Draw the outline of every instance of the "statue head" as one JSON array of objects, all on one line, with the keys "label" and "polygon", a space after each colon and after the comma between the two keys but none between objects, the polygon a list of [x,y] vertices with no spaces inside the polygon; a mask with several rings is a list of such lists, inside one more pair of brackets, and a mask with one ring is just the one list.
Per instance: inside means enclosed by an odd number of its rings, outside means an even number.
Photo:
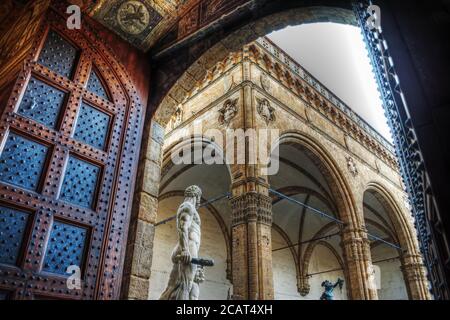
[{"label": "statue head", "polygon": [[332,283],[328,280],[326,280],[322,282],[321,286],[323,287],[327,287],[332,285]]},{"label": "statue head", "polygon": [[195,185],[191,185],[185,189],[184,196],[187,198],[195,198],[196,200],[196,207],[198,207],[200,203],[201,199],[202,192],[200,188],[199,187]]}]

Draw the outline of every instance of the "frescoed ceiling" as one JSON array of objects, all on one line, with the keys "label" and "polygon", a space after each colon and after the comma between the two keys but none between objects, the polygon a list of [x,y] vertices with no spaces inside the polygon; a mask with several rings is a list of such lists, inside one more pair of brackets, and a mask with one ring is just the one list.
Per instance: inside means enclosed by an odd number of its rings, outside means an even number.
[{"label": "frescoed ceiling", "polygon": [[176,22],[178,10],[181,4],[185,3],[185,0],[100,0],[94,6],[89,8],[89,15],[104,25],[141,50],[146,51]]},{"label": "frescoed ceiling", "polygon": [[96,1],[90,0],[72,0],[71,3],[79,5],[83,11],[107,27],[138,48],[144,51],[148,51],[152,46],[163,38],[170,38],[167,42],[173,43],[190,35],[243,3],[248,2],[248,0],[100,0]]}]

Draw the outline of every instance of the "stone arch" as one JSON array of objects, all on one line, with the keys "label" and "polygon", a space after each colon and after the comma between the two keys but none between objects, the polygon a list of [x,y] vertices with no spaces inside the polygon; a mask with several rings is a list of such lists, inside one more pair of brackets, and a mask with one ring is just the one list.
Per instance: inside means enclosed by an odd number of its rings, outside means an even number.
[{"label": "stone arch", "polygon": [[[306,248],[305,252],[302,256],[302,262],[300,270],[301,270],[300,274],[301,280],[301,288],[299,288],[303,296],[309,293],[310,287],[308,277],[310,261],[313,253],[314,249],[319,242],[325,242],[323,241],[318,241],[316,242],[310,242]],[[317,238],[321,237],[325,235],[336,226],[334,223],[328,223],[319,230],[312,238]],[[342,260],[339,256],[338,262],[345,270]]]},{"label": "stone arch", "polygon": [[401,266],[405,282],[409,299],[430,299],[428,285],[425,275],[425,272],[415,232],[411,221],[408,221],[407,212],[404,211],[390,191],[384,186],[377,182],[371,182],[367,184],[364,194],[369,192],[380,202],[387,213],[394,230],[393,238],[401,248],[399,251]]},{"label": "stone arch", "polygon": [[355,201],[355,197],[347,181],[336,162],[325,147],[314,138],[298,130],[289,130],[282,133],[278,141],[278,145],[287,143],[306,153],[323,175],[331,190],[332,200],[336,204],[337,210],[336,215],[344,224],[340,227],[343,252],[343,257],[349,270],[348,281],[348,297],[354,299],[372,299],[376,298],[376,291],[370,287],[369,278],[369,272],[371,268],[371,263],[369,241],[367,238],[367,234],[364,229],[363,218],[358,212]]},{"label": "stone arch", "polygon": [[[318,241],[313,243],[311,252],[314,252],[314,250],[318,245],[323,246],[327,248],[333,255],[336,259],[339,265],[344,271],[345,273],[345,266],[342,259],[333,246],[331,246],[328,242],[322,241]],[[309,269],[310,259],[309,259],[307,264],[306,271],[306,275],[310,274],[308,273]]]},{"label": "stone arch", "polygon": [[[308,245],[303,256],[302,268],[302,272],[304,276],[307,276],[308,272],[308,268],[310,260],[312,254],[314,249],[318,242],[312,242],[308,244]],[[328,223],[328,224],[322,227],[313,237],[314,238],[322,237],[335,227],[335,224],[331,223]]]},{"label": "stone arch", "polygon": [[[311,263],[311,259],[313,255],[315,250],[321,247],[325,248],[334,258],[337,262],[338,268],[331,270],[323,270],[328,272],[325,273],[327,274],[330,272],[338,272],[342,271],[345,282],[343,283],[348,283],[349,276],[348,275],[348,270],[346,267],[344,262],[339,254],[333,246],[329,243],[325,241],[321,240],[320,241],[314,242],[312,246],[311,252],[305,272],[305,276],[308,278],[308,282],[310,282],[309,278],[313,275],[309,273],[309,271]],[[349,294],[347,289],[347,296]]]},{"label": "stone arch", "polygon": [[416,237],[411,224],[408,222],[406,214],[399,208],[401,208],[386,187],[379,183],[375,182],[371,182],[366,186],[364,193],[368,192],[372,193],[375,197],[383,206],[383,207],[388,214],[390,220],[393,225],[394,230],[394,239],[398,239],[398,243],[401,247],[403,251],[402,254],[416,254],[420,251],[415,242]]},{"label": "stone arch", "polygon": [[299,150],[305,152],[317,167],[324,177],[331,190],[334,204],[338,211],[334,214],[348,226],[356,227],[362,224],[356,212],[355,202],[350,188],[346,180],[340,170],[338,166],[324,146],[312,137],[298,130],[291,130],[283,132],[278,140],[277,145],[288,144],[293,146]]},{"label": "stone arch", "polygon": [[[226,167],[229,174],[230,182],[230,186],[233,182],[233,177],[230,166],[226,163],[225,159],[225,155],[223,151],[222,147],[217,144],[209,138],[204,136],[193,135],[191,138],[176,141],[170,145],[166,147],[163,153],[162,158],[161,177],[164,177],[167,172],[175,165],[173,161],[171,161],[171,154],[174,152],[181,152],[185,148],[190,148],[191,151],[195,146],[201,146],[202,151],[208,146],[212,146],[221,158],[224,159],[224,164]],[[189,164],[188,167],[196,166],[194,164]]]},{"label": "stone arch", "polygon": [[[166,80],[172,80],[162,82],[161,88],[155,88],[157,93],[151,97],[151,103],[155,111],[153,119],[163,126],[167,125],[177,106],[185,100],[190,90],[194,88],[195,84],[206,76],[208,70],[231,53],[240,49],[250,42],[273,31],[279,30],[291,25],[295,25],[319,22],[332,22],[353,25],[357,25],[356,18],[351,9],[351,1],[335,1],[331,3],[317,0],[315,6],[310,5],[306,6],[302,3],[295,3],[290,0],[283,4],[278,4],[278,8],[260,17],[256,17],[254,21],[250,21],[239,29],[223,36],[221,40],[213,45],[208,43],[197,52],[189,52],[190,60],[182,70],[175,70],[179,73],[174,75],[167,71],[159,70],[159,75],[163,75]],[[167,68],[173,69],[173,64]]]}]

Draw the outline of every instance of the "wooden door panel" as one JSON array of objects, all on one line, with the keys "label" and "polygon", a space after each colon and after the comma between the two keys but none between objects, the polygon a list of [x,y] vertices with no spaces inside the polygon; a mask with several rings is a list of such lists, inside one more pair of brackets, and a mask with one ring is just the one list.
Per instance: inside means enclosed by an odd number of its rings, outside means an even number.
[{"label": "wooden door panel", "polygon": [[[80,30],[66,30],[64,17],[59,14],[64,7],[50,9],[36,40],[36,44],[24,64],[0,120],[0,298],[27,299],[118,299],[129,215],[143,115],[143,110],[129,77],[108,48],[96,38],[88,23]],[[83,286],[79,290],[67,288],[67,268],[71,265],[80,266]]]}]

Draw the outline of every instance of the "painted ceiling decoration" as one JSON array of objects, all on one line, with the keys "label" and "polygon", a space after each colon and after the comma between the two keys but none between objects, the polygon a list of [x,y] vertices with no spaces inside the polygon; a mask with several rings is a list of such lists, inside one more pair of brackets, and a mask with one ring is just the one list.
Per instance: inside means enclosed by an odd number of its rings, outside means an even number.
[{"label": "painted ceiling decoration", "polygon": [[162,39],[169,36],[169,44],[178,41],[191,35],[249,0],[101,0],[97,1],[87,0],[70,0],[71,3],[79,5],[83,11],[136,47],[146,52]]},{"label": "painted ceiling decoration", "polygon": [[146,51],[170,29],[176,23],[179,7],[187,0],[100,0],[93,5],[85,6],[85,12],[130,43],[140,49]]}]

